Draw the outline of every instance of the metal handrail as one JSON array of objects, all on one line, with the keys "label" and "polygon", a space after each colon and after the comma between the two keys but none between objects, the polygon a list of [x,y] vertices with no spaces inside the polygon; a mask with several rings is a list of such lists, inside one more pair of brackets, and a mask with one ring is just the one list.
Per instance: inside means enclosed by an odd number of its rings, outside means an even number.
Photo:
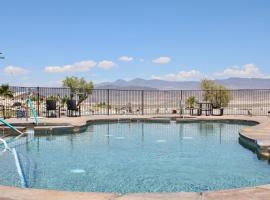
[{"label": "metal handrail", "polygon": [[17,152],[15,148],[14,148],[11,150],[6,141],[2,138],[0,138],[0,143],[1,141],[4,145],[4,150],[0,153],[3,153],[7,151],[13,154],[16,167],[18,174],[20,178],[21,184],[22,187],[24,188],[28,187],[27,184],[24,173],[23,172],[22,168]]},{"label": "metal handrail", "polygon": [[5,140],[1,138],[0,137],[0,142],[2,142],[4,146],[4,150],[1,152],[3,153],[7,151],[10,151],[11,153],[11,150],[8,145],[6,141],[7,140]]}]

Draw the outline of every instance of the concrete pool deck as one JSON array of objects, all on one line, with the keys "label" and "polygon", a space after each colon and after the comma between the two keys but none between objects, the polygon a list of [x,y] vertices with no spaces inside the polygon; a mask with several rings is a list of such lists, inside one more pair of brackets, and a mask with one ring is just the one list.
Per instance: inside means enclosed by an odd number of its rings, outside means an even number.
[{"label": "concrete pool deck", "polygon": [[246,188],[226,190],[205,192],[200,193],[190,192],[163,193],[133,193],[125,195],[121,195],[112,193],[80,192],[70,192],[50,190],[30,189],[23,189],[12,187],[4,186],[0,186],[0,200],[270,200],[270,185],[264,185],[250,188]]},{"label": "concrete pool deck", "polygon": [[[68,192],[51,190],[35,189],[23,189],[14,187],[0,186],[0,200],[43,200],[47,199],[56,200],[78,200],[130,200],[158,200],[162,199],[171,200],[213,200],[218,199],[225,200],[229,199],[242,200],[255,200],[259,199],[266,200],[270,199],[270,185],[263,185],[260,186],[227,190],[213,191],[199,193],[191,192],[163,193],[139,193],[123,195],[108,193],[82,192]],[[33,128],[37,131],[51,131],[52,135],[56,131],[62,132],[67,130],[71,130],[74,132],[81,132],[88,124],[105,121],[132,120],[139,120],[169,122],[168,118],[175,118],[179,122],[183,121],[186,122],[201,120],[232,120],[253,121],[258,123],[257,125],[241,129],[239,133],[240,137],[240,142],[257,153],[264,159],[269,159],[270,155],[270,117],[256,116],[251,117],[247,116],[203,116],[192,118],[178,118],[180,115],[160,115],[130,116],[126,115],[108,116],[106,115],[102,116],[98,116],[79,117],[69,118],[65,117],[61,118],[45,118],[40,120],[41,126]],[[21,128],[28,127],[33,127],[33,122],[19,119],[7,119],[8,122]]]}]

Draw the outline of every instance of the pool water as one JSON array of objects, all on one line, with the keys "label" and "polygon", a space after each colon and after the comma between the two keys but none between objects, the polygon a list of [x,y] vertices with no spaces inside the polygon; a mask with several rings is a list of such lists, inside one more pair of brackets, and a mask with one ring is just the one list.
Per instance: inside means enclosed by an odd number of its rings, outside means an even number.
[{"label": "pool water", "polygon": [[[249,125],[244,124],[213,122],[173,123],[120,122],[122,123],[109,123],[90,125],[85,133],[56,136],[50,136],[36,137],[31,141],[16,148],[19,153],[27,183],[32,188],[38,188],[77,191],[112,192],[120,193],[143,192],[160,192],[199,191],[216,190],[266,184],[270,183],[270,167],[267,162],[258,160],[255,154],[241,146],[238,141],[238,130]],[[0,184],[6,185],[21,186],[11,155],[6,154],[0,157]]]}]

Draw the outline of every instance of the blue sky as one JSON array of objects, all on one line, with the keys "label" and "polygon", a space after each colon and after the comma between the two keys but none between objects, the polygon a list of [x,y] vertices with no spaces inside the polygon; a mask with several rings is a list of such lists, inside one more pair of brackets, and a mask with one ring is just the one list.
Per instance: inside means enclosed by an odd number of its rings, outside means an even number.
[{"label": "blue sky", "polygon": [[180,80],[199,80],[205,77],[216,79],[231,77],[251,77],[268,78],[270,74],[270,61],[269,57],[270,49],[270,0],[228,0],[224,1],[208,0],[118,0],[74,0],[66,1],[62,0],[30,1],[9,0],[0,2],[0,52],[4,53],[5,59],[0,61],[0,83],[8,83],[12,85],[22,85],[59,86],[64,77],[74,75],[96,82],[111,81],[119,79],[130,79],[138,77],[147,79]]}]

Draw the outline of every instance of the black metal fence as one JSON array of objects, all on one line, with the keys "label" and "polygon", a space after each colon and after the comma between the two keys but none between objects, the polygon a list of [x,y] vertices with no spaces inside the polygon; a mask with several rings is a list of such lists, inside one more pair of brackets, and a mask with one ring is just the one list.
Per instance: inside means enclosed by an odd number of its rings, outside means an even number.
[{"label": "black metal fence", "polygon": [[[94,89],[90,95],[80,104],[81,115],[134,115],[165,114],[180,113],[181,108],[180,103],[183,109],[183,114],[189,114],[189,109],[185,103],[190,96],[194,96],[199,103],[205,100],[204,97],[205,91],[199,90],[169,90],[165,91],[159,90],[126,90],[104,89]],[[9,97],[3,94],[0,94],[0,117],[16,117],[18,114],[17,110],[26,107],[26,101],[31,93],[31,99],[36,110],[39,116],[46,116],[47,109],[46,106],[46,100],[51,99],[55,99],[60,116],[67,116],[67,106],[65,100],[70,97],[72,91],[68,88],[58,88],[36,87],[16,87],[10,86],[10,90],[12,91],[13,97]],[[268,111],[270,111],[270,89],[260,89],[252,90],[244,89],[242,90],[229,90],[230,98],[228,105],[224,106],[224,114],[231,115],[268,115]],[[219,91],[213,91],[217,98],[222,98]],[[73,99],[77,101],[79,100],[79,94],[74,93]]]}]

